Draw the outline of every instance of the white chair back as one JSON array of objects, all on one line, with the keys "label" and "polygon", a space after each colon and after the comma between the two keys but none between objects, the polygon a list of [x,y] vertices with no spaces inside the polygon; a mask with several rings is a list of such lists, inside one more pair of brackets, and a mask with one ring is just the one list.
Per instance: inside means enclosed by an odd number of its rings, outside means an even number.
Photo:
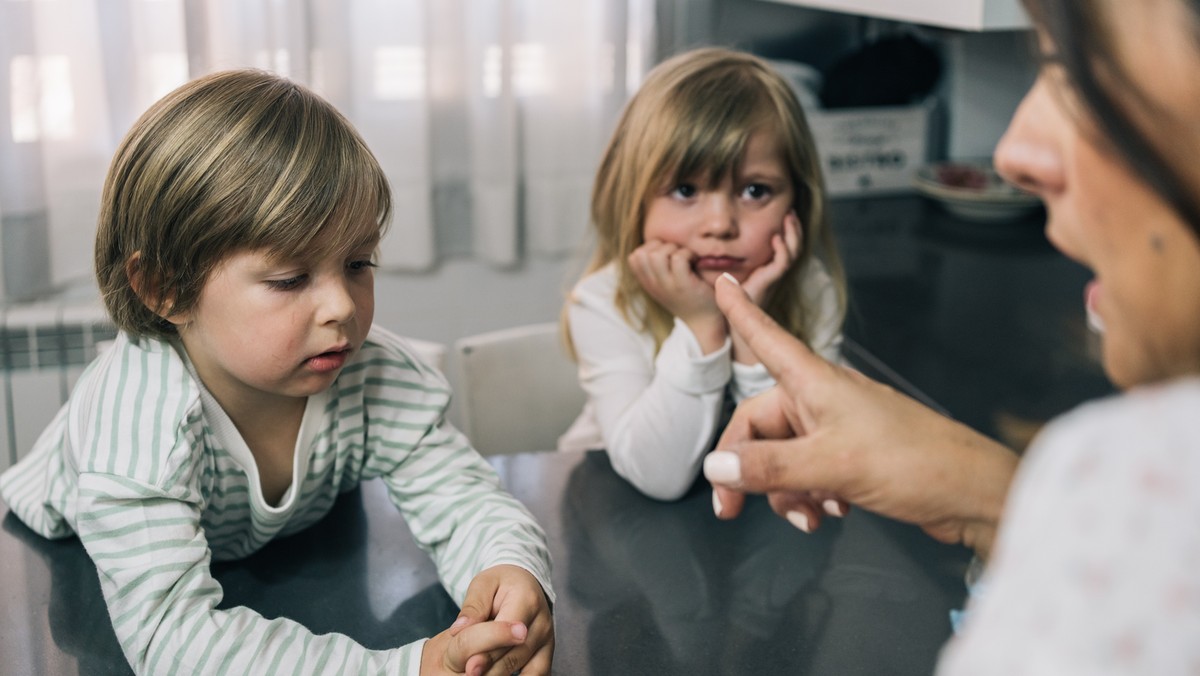
[{"label": "white chair back", "polygon": [[582,410],[586,397],[578,383],[576,366],[567,356],[560,340],[558,326],[555,322],[521,326],[467,337],[456,342],[454,349],[461,375],[457,394],[460,399],[463,429],[477,450],[486,455],[555,450],[559,436],[569,427]]}]

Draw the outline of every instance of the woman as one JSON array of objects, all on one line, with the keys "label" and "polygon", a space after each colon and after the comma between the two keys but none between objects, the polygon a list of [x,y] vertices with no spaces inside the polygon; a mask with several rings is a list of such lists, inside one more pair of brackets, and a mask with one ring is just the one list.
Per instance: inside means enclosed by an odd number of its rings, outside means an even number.
[{"label": "woman", "polygon": [[996,151],[996,166],[1008,179],[1040,195],[1048,208],[1047,236],[1062,252],[1095,271],[1084,302],[1103,329],[1103,368],[1124,394],[1086,405],[1051,422],[1030,448],[1018,472],[1016,457],[1001,446],[859,375],[823,362],[778,330],[727,279],[717,285],[718,304],[780,383],[777,389],[741,407],[705,466],[719,516],[730,519],[741,510],[741,491],[769,492],[774,509],[798,524],[815,527],[823,511],[838,514],[842,504],[812,497],[830,495],[884,515],[916,523],[940,540],[966,543],[988,560],[984,595],[972,601],[969,621],[943,654],[941,673],[1197,673],[1200,663],[1200,461],[1200,311],[1200,128],[1200,0],[1027,0],[1045,64]]}]

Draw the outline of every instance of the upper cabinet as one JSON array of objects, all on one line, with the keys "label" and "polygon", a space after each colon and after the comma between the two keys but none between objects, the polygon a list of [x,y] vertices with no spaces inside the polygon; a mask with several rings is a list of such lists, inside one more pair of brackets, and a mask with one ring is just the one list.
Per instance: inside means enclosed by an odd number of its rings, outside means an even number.
[{"label": "upper cabinet", "polygon": [[975,31],[1021,29],[1030,26],[1019,0],[771,0],[782,3],[948,28]]}]

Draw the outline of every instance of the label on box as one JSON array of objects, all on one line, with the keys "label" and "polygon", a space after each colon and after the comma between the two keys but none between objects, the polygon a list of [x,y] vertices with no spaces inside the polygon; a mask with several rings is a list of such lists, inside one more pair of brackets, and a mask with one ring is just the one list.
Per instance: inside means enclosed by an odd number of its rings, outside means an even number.
[{"label": "label on box", "polygon": [[924,105],[900,107],[866,108],[810,112],[809,122],[818,147],[829,195],[908,192],[912,190],[913,173],[926,161],[928,144],[929,107]]}]

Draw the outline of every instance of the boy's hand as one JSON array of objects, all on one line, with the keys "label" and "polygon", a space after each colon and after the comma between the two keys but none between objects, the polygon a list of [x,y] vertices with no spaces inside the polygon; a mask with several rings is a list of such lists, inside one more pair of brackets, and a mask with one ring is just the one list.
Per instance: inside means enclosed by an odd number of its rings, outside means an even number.
[{"label": "boy's hand", "polygon": [[494,644],[487,649],[474,651],[465,663],[466,673],[475,676],[508,676],[519,671],[524,676],[544,676],[550,674],[554,645],[553,620],[545,593],[537,580],[526,570],[518,566],[504,564],[489,568],[479,573],[470,583],[459,617],[448,631],[451,636],[459,636],[480,626],[491,624],[522,624],[529,629],[523,642]]},{"label": "boy's hand", "polygon": [[673,315],[686,323],[696,337],[705,355],[720,348],[726,337],[726,322],[717,305],[712,287],[692,269],[695,253],[679,245],[651,239],[629,254],[628,262],[631,270],[646,293]]},{"label": "boy's hand", "polygon": [[528,628],[521,622],[487,621],[467,626],[459,623],[429,639],[423,647],[420,672],[422,676],[441,676],[449,674],[472,674],[476,676],[483,673],[477,657],[472,665],[472,657],[496,651],[504,651],[521,644],[527,639]]}]

